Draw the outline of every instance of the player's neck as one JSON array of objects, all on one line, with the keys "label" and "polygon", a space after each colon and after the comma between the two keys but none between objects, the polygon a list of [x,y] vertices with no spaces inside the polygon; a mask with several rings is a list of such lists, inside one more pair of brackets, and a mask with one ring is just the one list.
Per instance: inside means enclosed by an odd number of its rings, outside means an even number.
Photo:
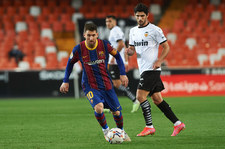
[{"label": "player's neck", "polygon": [[85,45],[88,50],[92,50],[96,49],[96,48],[98,44],[98,40],[97,39],[94,45],[88,45],[88,44],[85,39]]},{"label": "player's neck", "polygon": [[147,26],[149,24],[148,20],[146,23],[142,25],[138,25],[138,28],[142,28]]}]

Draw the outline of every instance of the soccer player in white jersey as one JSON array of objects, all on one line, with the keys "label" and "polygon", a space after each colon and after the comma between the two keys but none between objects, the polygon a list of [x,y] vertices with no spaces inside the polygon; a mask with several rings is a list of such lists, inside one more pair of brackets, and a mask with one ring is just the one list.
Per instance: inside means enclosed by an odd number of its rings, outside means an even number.
[{"label": "soccer player in white jersey", "polygon": [[[128,55],[125,55],[124,51],[125,47],[125,39],[124,34],[119,26],[117,26],[116,16],[110,15],[106,17],[106,25],[109,30],[110,28],[110,33],[108,39],[110,42],[112,47],[116,49],[119,51],[123,61],[124,61],[125,67],[126,69],[128,66]],[[133,102],[132,113],[137,111],[139,109],[140,105],[139,101],[138,101],[133,93],[127,88],[122,85],[120,79],[120,74],[119,69],[114,57],[110,55],[109,60],[109,72],[112,79],[113,84],[117,89],[121,91]],[[105,112],[110,109],[104,109]]]},{"label": "soccer player in white jersey", "polygon": [[[153,126],[151,114],[151,107],[149,101],[147,100],[147,96],[150,95],[154,103],[164,114],[174,125],[174,130],[171,136],[176,136],[179,132],[185,128],[185,124],[180,121],[173,112],[171,108],[165,100],[161,97],[161,91],[165,88],[160,77],[161,69],[161,64],[167,55],[170,49],[165,36],[160,28],[148,22],[147,18],[149,14],[147,5],[140,3],[134,8],[135,17],[137,21],[138,25],[130,30],[129,39],[129,47],[124,51],[129,55],[133,55],[136,50],[137,55],[137,59],[140,75],[140,79],[137,90],[136,97],[139,101],[142,109],[144,118],[146,123],[146,127],[136,136],[143,136],[152,135],[155,133],[155,129]],[[163,48],[162,52],[158,57],[158,48],[160,44]]]}]

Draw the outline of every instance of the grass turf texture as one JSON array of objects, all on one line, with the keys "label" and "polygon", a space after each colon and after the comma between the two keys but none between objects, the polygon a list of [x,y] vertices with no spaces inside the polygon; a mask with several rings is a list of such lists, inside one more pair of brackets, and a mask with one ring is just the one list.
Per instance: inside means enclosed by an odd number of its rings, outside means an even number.
[{"label": "grass turf texture", "polygon": [[[139,149],[149,148],[153,149],[157,148],[161,149],[166,148],[180,149],[209,148],[225,148],[225,131],[224,127],[225,121],[225,97],[201,97],[165,98],[179,118],[186,124],[186,129],[176,137],[171,137],[173,126],[170,122],[151,101],[153,122],[156,129],[156,133],[154,136],[140,137],[135,137],[144,128],[144,120],[142,114],[141,109],[136,113],[132,114],[130,113],[132,104],[126,97],[120,97],[119,99],[123,108],[124,124],[125,129],[131,138],[133,142],[125,142],[122,144],[114,144],[112,145],[105,141],[100,127],[96,120],[92,109],[89,103],[86,99],[82,99],[76,100],[72,98],[64,98],[20,99],[6,99],[0,100],[0,149],[76,149],[85,148],[98,149],[102,148],[107,149],[113,149],[117,148],[128,149]],[[116,126],[112,116],[110,113],[105,113],[109,128],[116,127]]]}]

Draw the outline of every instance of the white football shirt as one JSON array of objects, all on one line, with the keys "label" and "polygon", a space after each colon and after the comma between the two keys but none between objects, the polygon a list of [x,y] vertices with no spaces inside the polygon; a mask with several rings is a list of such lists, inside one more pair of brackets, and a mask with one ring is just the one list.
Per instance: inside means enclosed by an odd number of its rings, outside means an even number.
[{"label": "white football shirt", "polygon": [[[124,44],[125,43],[125,39],[124,34],[121,29],[120,27],[116,26],[114,26],[110,31],[110,33],[108,39],[111,44],[111,46],[115,49],[117,49],[118,43],[119,40],[123,40]],[[125,59],[124,50],[125,52],[124,48],[120,51],[120,55],[123,61],[124,63],[125,61]],[[111,64],[110,61],[112,58],[111,54],[109,57],[109,64]]]},{"label": "white football shirt", "polygon": [[[153,24],[149,23],[147,26],[141,27],[136,26],[132,28],[131,28],[129,36],[129,45],[134,46],[137,54],[137,61],[139,69],[140,74],[142,74],[144,71],[153,70],[153,65],[156,60],[157,60],[158,56],[158,51],[159,45],[167,40],[163,33],[163,31],[158,27]],[[161,70],[161,68],[156,69],[159,70]]]}]

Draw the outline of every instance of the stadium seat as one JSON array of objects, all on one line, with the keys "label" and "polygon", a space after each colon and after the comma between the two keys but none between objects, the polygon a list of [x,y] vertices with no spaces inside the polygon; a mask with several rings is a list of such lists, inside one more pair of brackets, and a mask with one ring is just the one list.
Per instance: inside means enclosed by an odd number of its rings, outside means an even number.
[{"label": "stadium seat", "polygon": [[44,28],[46,29],[42,29],[41,32],[41,37],[46,37],[52,40],[53,38],[53,34],[52,29],[48,28]]},{"label": "stadium seat", "polygon": [[57,51],[56,47],[54,46],[46,46],[45,49],[46,54],[51,53],[56,53]]},{"label": "stadium seat", "polygon": [[25,61],[20,61],[18,64],[18,69],[21,70],[29,70],[30,69],[30,65],[29,62]]},{"label": "stadium seat", "polygon": [[24,5],[28,7],[34,6],[35,5],[35,1],[31,0],[33,1],[29,0],[22,0],[24,1]]},{"label": "stadium seat", "polygon": [[47,0],[46,3],[47,3],[47,7],[57,7],[58,3],[58,1],[56,0]]},{"label": "stadium seat", "polygon": [[177,37],[176,33],[171,33],[173,32],[167,34],[167,38],[170,42],[171,41],[172,44],[175,44]]},{"label": "stadium seat", "polygon": [[39,16],[41,13],[41,8],[38,6],[31,6],[30,9],[30,15],[34,16],[35,17]]},{"label": "stadium seat", "polygon": [[62,32],[63,30],[63,24],[61,22],[57,21],[53,22],[52,23],[52,28],[54,32]]},{"label": "stadium seat", "polygon": [[214,53],[209,55],[209,60],[211,65],[214,65],[215,61],[220,61],[221,60],[217,53]]},{"label": "stadium seat", "polygon": [[31,69],[35,70],[39,70],[43,68],[41,67],[40,63],[32,63],[31,65]]},{"label": "stadium seat", "polygon": [[195,38],[187,38],[185,42],[185,45],[187,45],[189,49],[190,50],[194,49],[193,48],[197,43]]},{"label": "stadium seat", "polygon": [[49,19],[47,19],[50,24],[53,24],[55,22],[59,22],[59,15],[54,13],[53,13],[51,14],[50,14],[46,17]]},{"label": "stadium seat", "polygon": [[64,58],[67,58],[67,60],[69,55],[68,52],[64,51],[59,51],[57,55],[57,58],[59,62]]},{"label": "stadium seat", "polygon": [[65,31],[70,32],[74,32],[75,30],[75,25],[71,20],[70,22],[66,22],[65,25]]},{"label": "stadium seat", "polygon": [[6,10],[6,14],[9,16],[13,16],[17,14],[17,7],[11,6],[5,8],[8,8]]},{"label": "stadium seat", "polygon": [[24,16],[28,14],[29,14],[29,7],[25,6],[20,6],[18,9],[19,16],[20,15]]},{"label": "stadium seat", "polygon": [[53,14],[53,10],[52,12],[53,8],[51,7],[50,7],[44,6],[46,7],[41,7],[41,15],[47,16]]},{"label": "stadium seat", "polygon": [[36,56],[34,60],[35,63],[39,63],[43,69],[44,68],[46,67],[46,60],[44,56]]},{"label": "stadium seat", "polygon": [[68,61],[68,58],[67,57],[63,57],[59,62],[59,69],[65,69]]},{"label": "stadium seat", "polygon": [[210,19],[213,20],[221,20],[222,18],[222,13],[219,11],[212,11]]},{"label": "stadium seat", "polygon": [[17,33],[21,31],[26,31],[27,30],[27,26],[26,22],[17,22],[15,28],[15,30]]},{"label": "stadium seat", "polygon": [[219,48],[217,54],[219,57],[219,59],[222,59],[223,56],[225,56],[225,47],[223,48]]},{"label": "stadium seat", "polygon": [[72,19],[70,15],[68,14],[64,14],[60,15],[60,22],[65,23],[72,21]]},{"label": "stadium seat", "polygon": [[198,58],[198,63],[199,61],[200,66],[203,66],[204,62],[208,60],[208,55],[206,54],[199,54],[197,58]]},{"label": "stadium seat", "polygon": [[33,0],[35,1],[35,5],[40,6],[38,7],[42,7],[46,6],[46,1],[42,0]]}]

